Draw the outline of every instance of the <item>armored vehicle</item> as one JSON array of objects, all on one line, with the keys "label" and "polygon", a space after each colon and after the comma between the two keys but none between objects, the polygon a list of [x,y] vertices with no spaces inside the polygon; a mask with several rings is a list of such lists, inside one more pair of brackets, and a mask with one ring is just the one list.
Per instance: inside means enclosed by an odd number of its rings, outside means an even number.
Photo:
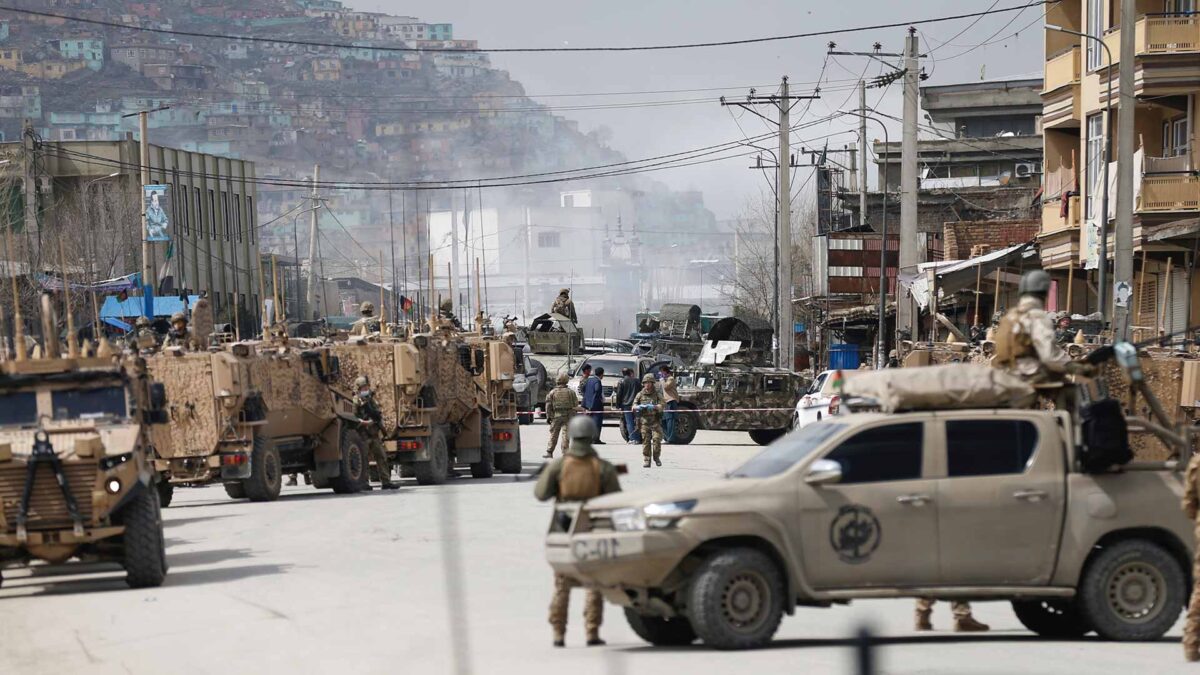
[{"label": "armored vehicle", "polygon": [[792,426],[796,403],[808,387],[805,378],[797,373],[769,365],[772,329],[765,321],[727,317],[714,325],[695,365],[680,370],[676,375],[680,400],[674,442],[682,444],[691,443],[698,429],[747,431],[756,444],[765,445],[782,436]]},{"label": "armored vehicle", "polygon": [[164,389],[150,380],[140,359],[133,357],[118,363],[106,345],[97,358],[59,358],[52,348],[46,358],[11,360],[0,364],[0,567],[16,566],[38,560],[56,564],[74,560],[85,562],[114,562],[124,566],[129,587],[161,586],[167,571],[162,521],[150,447],[167,441]]},{"label": "armored vehicle", "polygon": [[221,481],[230,497],[272,501],[280,494],[283,473],[307,473],[316,488],[330,488],[339,493],[355,493],[366,487],[368,459],[351,400],[332,385],[339,377],[337,357],[327,347],[307,347],[303,341],[246,341],[227,345],[217,352],[200,353],[169,349],[148,359],[151,372],[167,386],[172,442],[169,453],[160,451],[154,464],[170,485],[201,485]]},{"label": "armored vehicle", "polygon": [[548,313],[537,316],[517,339],[527,343],[530,351],[536,354],[551,354],[574,355],[583,353],[583,337],[575,324],[567,317],[560,314]]}]

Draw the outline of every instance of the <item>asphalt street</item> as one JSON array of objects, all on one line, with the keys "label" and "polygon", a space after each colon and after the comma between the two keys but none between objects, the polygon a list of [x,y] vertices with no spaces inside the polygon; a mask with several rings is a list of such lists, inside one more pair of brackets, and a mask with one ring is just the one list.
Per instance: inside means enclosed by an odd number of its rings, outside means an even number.
[{"label": "asphalt street", "polygon": [[[880,673],[1072,673],[1187,672],[1179,646],[1180,624],[1159,643],[1047,642],[1022,629],[1006,603],[979,603],[975,614],[994,629],[982,635],[954,634],[948,606],[940,603],[934,612],[935,634],[913,633],[911,600],[867,601],[830,609],[801,609],[784,620],[773,647],[755,652],[721,653],[703,648],[655,649],[637,639],[613,605],[606,608],[605,648],[583,647],[582,594],[575,593],[566,649],[553,649],[545,614],[553,585],[541,546],[550,508],[533,500],[531,482],[500,476],[485,480],[459,478],[441,487],[420,487],[408,479],[401,490],[340,497],[303,486],[287,488],[278,502],[261,504],[230,501],[220,487],[181,490],[165,515],[170,573],[163,588],[134,591],[125,588],[120,571],[84,577],[57,568],[5,573],[0,596],[0,673],[423,673],[608,673],[855,672],[851,635],[868,624],[882,639],[876,655]],[[701,432],[692,446],[665,448],[663,468],[641,469],[640,448],[621,443],[615,429],[605,429],[604,457],[629,465],[625,487],[715,479],[759,450],[744,433]],[[536,468],[547,437],[547,426],[522,427],[526,469]]]}]

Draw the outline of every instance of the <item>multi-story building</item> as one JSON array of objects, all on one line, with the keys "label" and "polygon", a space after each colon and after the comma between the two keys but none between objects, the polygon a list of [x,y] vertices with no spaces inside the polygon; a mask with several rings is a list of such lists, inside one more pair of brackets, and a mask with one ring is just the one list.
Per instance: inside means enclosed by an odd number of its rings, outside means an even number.
[{"label": "multi-story building", "polygon": [[166,64],[173,63],[177,57],[177,48],[171,45],[155,43],[131,43],[111,47],[110,54],[112,61],[123,64],[140,73],[145,64]]},{"label": "multi-story building", "polygon": [[[1197,109],[1200,97],[1200,4],[1192,0],[1138,0],[1135,26],[1122,26],[1120,5],[1103,0],[1063,0],[1048,9],[1045,23],[1090,35],[1084,38],[1052,29],[1045,31],[1045,71],[1043,129],[1045,140],[1045,194],[1040,233],[1042,264],[1058,282],[1056,307],[1082,313],[1098,311],[1097,296],[1087,282],[1099,265],[1112,263],[1100,260],[1099,229],[1104,218],[1109,220],[1109,257],[1116,251],[1112,235],[1116,209],[1116,126],[1121,115],[1134,115],[1135,187],[1133,238],[1136,272],[1131,324],[1144,336],[1184,328],[1191,317],[1200,316],[1200,275],[1193,275],[1195,243],[1200,236],[1200,163],[1197,159]],[[1135,105],[1123,105],[1117,96],[1121,31],[1135,30]],[[1107,144],[1110,164],[1109,210],[1102,214],[1104,150]],[[1106,130],[1104,109],[1112,103],[1112,119]],[[1111,51],[1113,63],[1109,63],[1103,44]]]},{"label": "multi-story building", "polygon": [[64,59],[83,61],[88,68],[97,71],[103,69],[105,54],[105,43],[103,39],[95,38],[72,38],[58,40],[58,50]]}]

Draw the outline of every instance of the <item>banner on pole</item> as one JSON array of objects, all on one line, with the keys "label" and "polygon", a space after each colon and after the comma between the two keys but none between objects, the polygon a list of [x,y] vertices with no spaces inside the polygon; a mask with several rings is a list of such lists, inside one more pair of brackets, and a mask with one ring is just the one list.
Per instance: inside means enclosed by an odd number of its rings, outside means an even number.
[{"label": "banner on pole", "polygon": [[170,204],[169,185],[145,185],[143,189],[144,205],[146,221],[146,241],[155,242],[170,242],[169,230],[170,226]]}]

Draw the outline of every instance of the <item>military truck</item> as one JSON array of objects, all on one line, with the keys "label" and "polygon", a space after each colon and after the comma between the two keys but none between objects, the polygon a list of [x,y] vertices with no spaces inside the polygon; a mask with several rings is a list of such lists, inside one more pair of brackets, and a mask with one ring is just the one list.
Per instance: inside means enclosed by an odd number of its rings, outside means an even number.
[{"label": "military truck", "polygon": [[106,344],[94,358],[59,358],[52,348],[45,358],[10,360],[0,364],[0,568],[42,561],[58,565],[73,560],[84,562],[116,562],[124,568],[130,588],[161,586],[167,571],[162,520],[151,459],[152,447],[163,441],[167,420],[164,388],[150,380],[139,358],[117,359]]},{"label": "military truck", "polygon": [[339,378],[338,360],[330,349],[295,341],[245,341],[227,345],[215,352],[188,352],[172,347],[148,359],[151,373],[167,387],[172,441],[169,452],[160,451],[154,460],[167,485],[198,486],[221,481],[229,497],[271,502],[279,496],[285,473],[307,473],[315,487],[353,494],[366,487],[368,458],[351,399],[332,384]]},{"label": "military truck", "polygon": [[354,338],[330,347],[340,363],[339,386],[348,390],[359,375],[368,377],[383,413],[386,448],[405,474],[414,475],[421,485],[442,484],[450,477],[455,464],[468,465],[473,477],[490,478],[496,470],[506,473],[519,473],[521,469],[520,433],[512,348],[500,340],[440,327],[433,332],[414,335],[404,339],[376,339]]},{"label": "military truck", "polygon": [[770,365],[772,327],[764,321],[751,318],[726,317],[713,326],[695,364],[675,372],[680,398],[674,443],[691,444],[698,429],[747,431],[754,442],[765,445],[784,435],[793,424],[795,404],[807,389],[808,383],[804,377],[787,369],[776,368]]},{"label": "military truck", "polygon": [[575,324],[567,317],[553,312],[537,316],[523,332],[517,334],[517,340],[526,343],[533,354],[540,354],[578,355],[583,353],[583,337]]}]

